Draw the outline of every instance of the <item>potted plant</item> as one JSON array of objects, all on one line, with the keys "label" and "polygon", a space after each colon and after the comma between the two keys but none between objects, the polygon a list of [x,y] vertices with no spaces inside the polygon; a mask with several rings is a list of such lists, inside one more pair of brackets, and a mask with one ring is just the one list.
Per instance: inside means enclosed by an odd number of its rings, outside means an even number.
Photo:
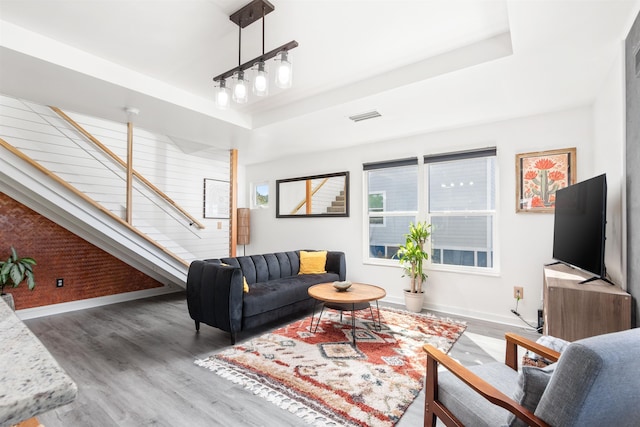
[{"label": "potted plant", "polygon": [[410,289],[405,290],[405,305],[408,310],[414,312],[421,312],[424,297],[423,288],[423,284],[427,277],[424,271],[424,261],[428,260],[429,254],[424,249],[424,245],[431,233],[430,232],[431,225],[424,222],[419,222],[416,224],[411,223],[409,229],[409,233],[405,235],[405,244],[401,246],[398,251],[399,260],[404,270],[403,276],[409,276],[411,280]]},{"label": "potted plant", "polygon": [[13,298],[11,294],[5,294],[4,289],[6,285],[11,284],[14,289],[16,287],[26,279],[29,290],[33,290],[36,285],[32,266],[36,265],[36,261],[30,257],[25,257],[19,258],[14,247],[12,245],[10,255],[6,260],[0,261],[0,294],[2,297],[12,309],[15,309]]}]

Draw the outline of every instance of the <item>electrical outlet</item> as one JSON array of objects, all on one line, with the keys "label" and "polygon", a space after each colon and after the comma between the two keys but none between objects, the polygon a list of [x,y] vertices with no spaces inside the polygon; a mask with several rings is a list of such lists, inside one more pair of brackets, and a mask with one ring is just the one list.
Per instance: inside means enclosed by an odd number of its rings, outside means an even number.
[{"label": "electrical outlet", "polygon": [[513,292],[514,299],[518,299],[518,297],[521,301],[523,298],[523,287],[515,286],[514,285]]},{"label": "electrical outlet", "polygon": [[56,287],[63,287],[64,285],[63,278],[60,278],[56,279]]}]

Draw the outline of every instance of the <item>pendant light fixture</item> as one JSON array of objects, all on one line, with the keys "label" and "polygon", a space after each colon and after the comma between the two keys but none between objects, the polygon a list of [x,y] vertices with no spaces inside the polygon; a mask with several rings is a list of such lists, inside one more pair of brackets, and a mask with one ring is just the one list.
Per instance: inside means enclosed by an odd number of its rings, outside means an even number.
[{"label": "pendant light fixture", "polygon": [[285,50],[278,53],[275,59],[277,62],[276,85],[281,88],[285,89],[292,86],[292,65],[289,52]]},{"label": "pendant light fixture", "polygon": [[[227,85],[227,79],[232,78],[233,82],[231,97],[237,104],[247,103],[249,92],[247,74],[247,70],[250,70],[252,90],[253,94],[259,97],[267,96],[269,92],[270,79],[267,61],[274,59],[276,65],[274,74],[276,86],[284,89],[292,86],[292,66],[290,50],[298,46],[297,41],[292,41],[265,53],[265,16],[276,8],[268,0],[254,0],[231,15],[230,20],[239,26],[238,66],[213,78],[217,84],[215,93],[216,105],[223,110],[229,106],[230,91]],[[261,18],[262,20],[262,55],[244,63],[241,62],[241,35],[242,29]]]},{"label": "pendant light fixture", "polygon": [[235,73],[234,78],[233,95],[233,99],[236,103],[241,104],[246,103],[248,100],[247,80],[245,80],[245,75],[244,71],[240,70]]},{"label": "pendant light fixture", "polygon": [[226,80],[222,79],[224,80],[219,81],[219,85],[216,89],[215,97],[216,105],[219,108],[224,110],[228,108],[230,101],[230,94],[229,90],[226,86]]},{"label": "pendant light fixture", "polygon": [[254,74],[253,81],[253,92],[255,95],[260,97],[268,95],[269,85],[269,76],[267,70],[266,65],[264,61],[259,61],[252,69]]}]

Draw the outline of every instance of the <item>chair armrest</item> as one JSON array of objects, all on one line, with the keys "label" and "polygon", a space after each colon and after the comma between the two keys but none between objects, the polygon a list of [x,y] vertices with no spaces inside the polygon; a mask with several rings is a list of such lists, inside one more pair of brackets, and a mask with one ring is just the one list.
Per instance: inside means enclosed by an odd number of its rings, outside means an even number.
[{"label": "chair armrest", "polygon": [[518,346],[535,353],[553,362],[557,362],[560,356],[560,353],[526,338],[513,333],[505,333],[506,345],[505,364],[515,370],[518,370]]},{"label": "chair armrest", "polygon": [[[528,425],[538,427],[549,427],[547,423],[537,417],[527,409],[457,362],[452,358],[431,345],[427,344],[422,347],[427,354],[426,393],[426,403],[428,411],[435,414],[444,421],[446,425],[456,425],[455,417],[438,401],[438,393],[437,372],[438,364],[442,365],[458,378],[488,401],[503,408],[512,413],[518,418],[525,421]],[[428,408],[429,404],[434,405],[436,408]]]}]

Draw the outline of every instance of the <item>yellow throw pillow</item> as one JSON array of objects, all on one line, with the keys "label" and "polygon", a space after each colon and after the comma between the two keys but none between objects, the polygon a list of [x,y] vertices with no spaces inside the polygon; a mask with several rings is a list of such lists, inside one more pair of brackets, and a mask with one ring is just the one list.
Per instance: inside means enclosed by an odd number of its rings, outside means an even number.
[{"label": "yellow throw pillow", "polygon": [[326,265],[327,251],[320,251],[314,252],[300,251],[300,267],[299,274],[317,274],[326,273],[325,266]]}]

